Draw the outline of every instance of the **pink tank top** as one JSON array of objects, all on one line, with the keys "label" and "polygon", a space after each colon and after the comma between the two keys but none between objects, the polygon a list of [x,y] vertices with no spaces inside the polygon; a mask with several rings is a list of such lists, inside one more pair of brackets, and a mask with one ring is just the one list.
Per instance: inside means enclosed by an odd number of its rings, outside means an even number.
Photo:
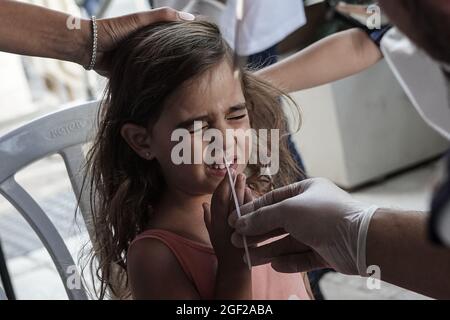
[{"label": "pink tank top", "polygon": [[[212,248],[197,242],[190,240],[168,231],[155,229],[146,231],[136,237],[130,246],[142,239],[150,238],[157,239],[164,243],[175,255],[184,271],[199,292],[201,299],[208,300],[212,300],[214,296],[215,283],[217,264],[217,259]],[[274,271],[270,265],[259,266],[252,269],[252,291],[254,300],[310,300],[305,284],[300,274],[284,274]]]}]

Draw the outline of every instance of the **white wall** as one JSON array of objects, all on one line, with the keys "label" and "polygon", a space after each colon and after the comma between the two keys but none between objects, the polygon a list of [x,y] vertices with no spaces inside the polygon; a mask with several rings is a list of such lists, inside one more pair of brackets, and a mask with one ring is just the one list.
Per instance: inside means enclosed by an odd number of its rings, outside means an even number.
[{"label": "white wall", "polygon": [[1,122],[6,122],[8,121],[35,111],[36,107],[33,105],[29,88],[24,72],[21,61],[19,56],[0,52],[0,102]]}]

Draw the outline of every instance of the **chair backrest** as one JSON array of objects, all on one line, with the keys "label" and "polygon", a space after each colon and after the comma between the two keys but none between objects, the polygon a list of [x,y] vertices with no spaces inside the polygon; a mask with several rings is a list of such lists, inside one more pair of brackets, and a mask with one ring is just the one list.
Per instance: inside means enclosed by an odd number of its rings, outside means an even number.
[{"label": "chair backrest", "polygon": [[0,284],[0,301],[3,300],[7,300],[7,297],[5,292],[4,291],[2,286]]},{"label": "chair backrest", "polygon": [[[74,192],[78,200],[81,192],[83,176],[82,168],[85,158],[82,147],[93,138],[96,128],[96,120],[99,102],[94,101],[80,104],[73,103],[58,111],[40,118],[13,131],[0,138],[0,193],[14,206],[36,233],[49,253],[62,280],[69,299],[87,299],[85,288],[73,288],[69,283],[73,277],[79,275],[73,273],[75,264],[61,236],[49,218],[38,204],[32,197],[15,179],[16,173],[28,165],[47,156],[54,154],[62,155]],[[80,201],[80,209],[86,224],[89,234],[92,240],[91,219],[88,186],[85,186]]]}]

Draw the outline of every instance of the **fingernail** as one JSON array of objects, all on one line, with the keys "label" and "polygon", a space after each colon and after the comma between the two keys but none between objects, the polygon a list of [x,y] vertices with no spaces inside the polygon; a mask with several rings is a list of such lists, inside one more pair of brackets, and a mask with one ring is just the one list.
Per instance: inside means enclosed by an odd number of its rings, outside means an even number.
[{"label": "fingernail", "polygon": [[245,174],[239,174],[239,180],[241,181],[245,181],[246,178]]},{"label": "fingernail", "polygon": [[195,16],[192,14],[187,12],[181,11],[178,14],[180,19],[188,21],[192,21],[195,20]]}]

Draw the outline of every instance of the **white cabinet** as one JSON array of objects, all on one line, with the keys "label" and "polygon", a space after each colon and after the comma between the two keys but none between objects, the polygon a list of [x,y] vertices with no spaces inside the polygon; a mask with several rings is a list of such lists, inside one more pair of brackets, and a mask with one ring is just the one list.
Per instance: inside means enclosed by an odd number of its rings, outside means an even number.
[{"label": "white cabinet", "polygon": [[309,175],[327,177],[345,188],[352,188],[372,181],[440,155],[449,147],[447,142],[424,122],[406,96],[385,62],[381,62],[361,74],[327,85],[293,94],[294,98],[303,109],[303,125],[301,131],[294,136],[294,140],[303,157]]}]

